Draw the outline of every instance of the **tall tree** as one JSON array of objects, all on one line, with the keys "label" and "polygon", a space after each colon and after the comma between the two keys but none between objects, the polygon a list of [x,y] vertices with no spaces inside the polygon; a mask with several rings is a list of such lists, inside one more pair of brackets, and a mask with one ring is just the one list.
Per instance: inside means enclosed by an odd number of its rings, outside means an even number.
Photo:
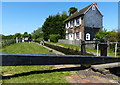
[{"label": "tall tree", "polygon": [[64,38],[65,36],[65,25],[64,20],[68,17],[67,13],[63,12],[64,13],[60,14],[59,13],[53,16],[49,16],[45,21],[42,27],[43,32],[43,36],[45,40],[48,40],[49,39],[49,35],[54,34],[59,34],[60,36],[60,38]]},{"label": "tall tree", "polygon": [[34,30],[33,34],[32,32],[32,37],[33,39],[42,38],[43,36],[42,28],[41,27],[39,28],[36,30]]},{"label": "tall tree", "polygon": [[74,13],[78,10],[76,7],[70,7],[68,13],[69,11],[69,15],[70,15]]},{"label": "tall tree", "polygon": [[20,33],[16,33],[14,36],[14,38],[18,37],[19,38],[23,35]]},{"label": "tall tree", "polygon": [[27,32],[23,32],[25,33],[21,36],[24,37],[22,38],[29,37],[29,34]]}]

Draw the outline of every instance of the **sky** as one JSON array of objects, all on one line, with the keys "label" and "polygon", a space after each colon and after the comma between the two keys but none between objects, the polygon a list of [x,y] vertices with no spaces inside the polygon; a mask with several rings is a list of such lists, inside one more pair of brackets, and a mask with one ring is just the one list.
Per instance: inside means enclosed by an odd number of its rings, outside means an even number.
[{"label": "sky", "polygon": [[[58,13],[62,13],[62,11],[64,11],[68,12],[69,8],[71,7],[75,7],[79,9],[79,10],[91,4],[93,2],[2,2],[2,30],[0,34],[9,35],[17,33],[22,33],[26,32],[30,33],[42,26],[46,18],[50,15],[54,15]],[[102,13],[104,15],[103,20],[103,25],[105,29],[110,30],[117,30],[118,26],[118,2],[98,2],[98,7],[99,9]]]}]

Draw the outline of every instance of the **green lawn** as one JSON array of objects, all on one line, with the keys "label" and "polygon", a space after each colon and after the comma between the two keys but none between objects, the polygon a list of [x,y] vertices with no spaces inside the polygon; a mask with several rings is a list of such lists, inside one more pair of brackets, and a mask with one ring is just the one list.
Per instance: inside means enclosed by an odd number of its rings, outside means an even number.
[{"label": "green lawn", "polygon": [[[37,66],[2,66],[2,75],[12,75],[14,76],[19,75],[16,77],[12,77],[9,79],[3,79],[2,82],[5,83],[67,83],[66,78],[65,80],[65,76],[69,76],[70,74],[70,72],[69,71],[63,72],[47,72],[47,74],[45,70],[52,70],[54,69],[54,65],[50,65],[42,66],[44,65],[39,65]],[[0,49],[3,51],[1,52],[12,53],[32,53],[36,54],[34,53],[39,54],[56,54],[54,53],[50,53],[49,50],[46,49],[39,45],[35,43],[15,43],[17,44],[13,44],[9,46],[4,47],[6,48]]]},{"label": "green lawn", "polygon": [[2,52],[11,53],[27,53],[40,54],[56,54],[54,53],[48,52],[50,51],[45,48],[37,44],[32,42],[30,43],[24,42],[26,43],[18,43],[12,44],[8,46],[3,48],[2,51]]}]

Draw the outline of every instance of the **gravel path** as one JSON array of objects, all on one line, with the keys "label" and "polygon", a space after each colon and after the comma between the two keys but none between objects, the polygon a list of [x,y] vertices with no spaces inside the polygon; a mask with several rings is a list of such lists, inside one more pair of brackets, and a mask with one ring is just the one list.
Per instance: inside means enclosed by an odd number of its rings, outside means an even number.
[{"label": "gravel path", "polygon": [[[63,53],[58,51],[48,47],[44,45],[40,45],[49,50],[50,50],[50,51],[55,53],[59,55],[66,55]],[[41,44],[36,43],[39,45]]]}]

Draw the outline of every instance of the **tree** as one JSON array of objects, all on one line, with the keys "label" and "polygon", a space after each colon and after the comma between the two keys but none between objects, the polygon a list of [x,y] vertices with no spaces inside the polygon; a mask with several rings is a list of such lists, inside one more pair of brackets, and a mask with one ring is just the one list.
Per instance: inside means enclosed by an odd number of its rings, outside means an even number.
[{"label": "tree", "polygon": [[74,13],[78,10],[76,7],[70,7],[68,13],[69,11],[69,15],[70,15]]},{"label": "tree", "polygon": [[22,38],[29,37],[29,34],[27,32],[23,32],[25,33],[21,36],[24,37]]},{"label": "tree", "polygon": [[22,34],[20,33],[16,33],[14,36],[13,34],[14,38],[19,37],[17,38],[21,38]]},{"label": "tree", "polygon": [[13,35],[9,35],[5,36],[6,35],[1,35],[2,39],[13,39],[14,38]]},{"label": "tree", "polygon": [[43,38],[43,32],[41,27],[36,30],[34,30],[34,31],[31,35],[34,40],[35,38],[35,40],[39,38]]},{"label": "tree", "polygon": [[95,35],[95,39],[98,40],[104,39],[108,37],[108,33],[106,29],[104,30],[100,29],[98,33]]},{"label": "tree", "polygon": [[55,34],[59,34],[61,39],[65,38],[65,22],[64,21],[67,17],[68,19],[68,16],[66,12],[61,13],[63,14],[59,14],[59,13],[53,16],[49,16],[48,19],[47,17],[42,27],[43,34],[44,40],[48,40],[50,36],[48,35]]}]

